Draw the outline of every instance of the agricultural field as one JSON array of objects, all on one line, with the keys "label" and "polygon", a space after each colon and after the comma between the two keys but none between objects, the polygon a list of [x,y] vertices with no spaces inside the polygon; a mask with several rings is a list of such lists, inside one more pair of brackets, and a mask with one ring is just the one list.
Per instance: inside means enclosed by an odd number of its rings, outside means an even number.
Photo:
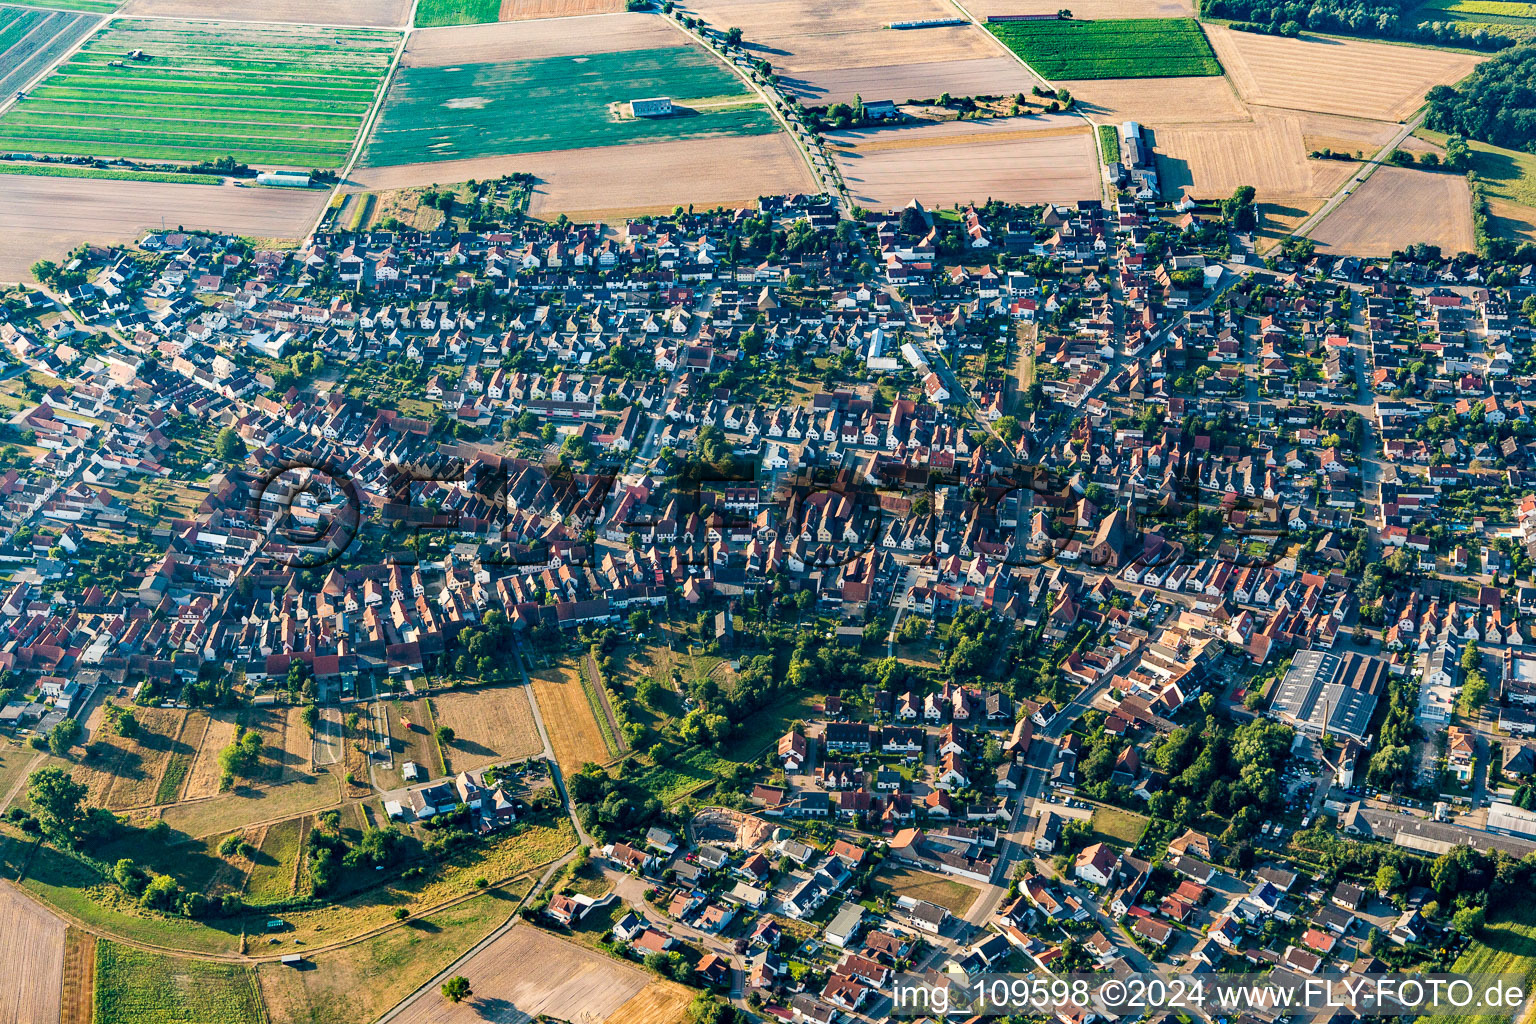
[{"label": "agricultural field", "polygon": [[603,763],[609,759],[609,754],[575,665],[563,665],[533,673],[531,677],[535,697],[558,764],[565,773],[577,772],[587,761]]},{"label": "agricultural field", "polygon": [[163,809],[161,817],[172,829],[190,838],[202,838],[264,822],[274,821],[328,808],[340,802],[338,778],[327,770],[315,775],[303,775],[286,784],[273,786],[246,786],[202,800],[182,802]]},{"label": "agricultural field", "polygon": [[269,1021],[285,1024],[367,1024],[400,1001],[507,919],[514,910],[522,890],[490,892],[345,947],[313,955],[308,969],[299,970],[270,961],[259,964],[255,973]]},{"label": "agricultural field", "polygon": [[989,30],[1041,75],[1050,80],[1113,79],[1206,76],[1220,75],[1223,69],[1197,21],[1190,18],[1145,18],[1090,21],[1070,19],[988,24]]},{"label": "agricultural field", "polygon": [[[522,1015],[543,1015],[566,1021],[606,1021],[649,985],[651,975],[526,924],[518,924],[464,964],[461,973],[470,980],[474,995],[460,1004],[447,1004],[433,991],[403,1009],[395,1020],[403,1024],[474,1024],[489,1017],[494,1007],[515,1007]],[[541,965],[538,971],[527,970],[529,964]]]},{"label": "agricultural field", "polygon": [[498,21],[501,0],[420,0],[416,7],[415,22],[416,27],[433,27],[467,25]]},{"label": "agricultural field", "polygon": [[[229,156],[250,163],[308,168],[339,166],[347,157],[400,39],[396,33],[371,30],[186,21],[118,19],[91,40],[0,119],[0,148],[38,153],[129,157],[192,162]],[[136,60],[126,56],[137,49],[145,56]]]},{"label": "agricultural field", "polygon": [[7,6],[61,10],[99,15],[110,14],[118,8],[121,0],[7,0]]},{"label": "agricultural field", "polygon": [[[1451,970],[1458,973],[1513,975],[1522,975],[1527,989],[1536,976],[1536,905],[1524,900],[1507,903],[1496,910],[1491,910],[1484,928],[1457,959]],[[1500,1018],[1495,1015],[1445,1015],[1440,1018],[1446,1024],[1495,1024]]]},{"label": "agricultural field", "polygon": [[62,985],[60,1024],[92,1024],[96,937],[80,929],[72,926],[66,929],[62,967]]},{"label": "agricultural field", "polygon": [[1208,125],[1174,124],[1153,129],[1164,195],[1176,195],[1185,187],[1198,196],[1226,196],[1242,184],[1253,185],[1264,200],[1298,200],[1326,197],[1339,189],[1358,166],[1354,161],[1310,159],[1308,153],[1321,147],[1324,137],[1332,148],[1363,151],[1369,157],[1394,134],[1391,126],[1383,123],[1258,108],[1252,121],[1215,123]]},{"label": "agricultural field", "polygon": [[1062,202],[1099,197],[1102,189],[1092,127],[1070,115],[1044,115],[1039,117],[945,122],[936,124],[831,132],[825,138],[855,202],[877,208],[898,208],[914,197],[931,206],[995,199],[1023,203]]},{"label": "agricultural field", "polygon": [[1502,34],[1524,39],[1536,33],[1536,4],[1514,0],[1426,0],[1412,12],[1420,21],[1463,22],[1470,31],[1483,26]]},{"label": "agricultural field", "polygon": [[0,6],[0,97],[10,98],[55,62],[90,31],[99,21],[96,15]]},{"label": "agricultural field", "polygon": [[228,0],[210,4],[208,0],[127,0],[118,13],[124,16],[148,16],[174,18],[206,18],[229,17],[244,21],[301,23],[311,25],[343,25],[388,28],[402,27],[410,16],[411,0],[270,0],[257,4]]},{"label": "agricultural field", "polygon": [[1381,166],[1308,235],[1321,250],[1364,256],[1385,256],[1419,242],[1439,246],[1446,255],[1475,251],[1469,189],[1465,177],[1456,173]]},{"label": "agricultural field", "polygon": [[534,756],[543,749],[529,704],[526,688],[521,685],[502,685],[446,693],[432,698],[436,724],[454,729],[455,739],[444,748],[449,773],[477,769],[493,762]]},{"label": "agricultural field", "polygon": [[[1471,171],[1483,189],[1489,203],[1491,218],[1490,229],[1499,236],[1536,241],[1536,155],[1502,148],[1472,140],[1468,142],[1472,152]],[[1415,135],[1442,148],[1447,136],[1420,128]]]},{"label": "agricultural field", "polygon": [[498,18],[502,22],[538,19],[567,17],[620,12],[626,9],[624,0],[501,0]]},{"label": "agricultural field", "polygon": [[[1197,16],[1196,6],[1193,0],[1086,0],[1086,3],[1073,3],[1070,8],[1075,18],[1089,20],[1154,18],[1189,18]],[[983,20],[992,16],[1033,14],[1038,15],[1056,15],[1062,5],[1043,0],[972,0],[965,5],[976,17]]]},{"label": "agricultural field", "polygon": [[10,243],[0,249],[0,281],[17,282],[29,277],[30,264],[40,258],[58,259],[80,243],[123,244],[137,240],[146,230],[166,225],[269,238],[303,238],[324,207],[326,193],[319,191],[225,187],[173,183],[11,175],[0,175],[0,235]]},{"label": "agricultural field", "polygon": [[[392,83],[364,158],[369,165],[390,165],[628,144],[657,140],[775,133],[778,129],[769,112],[735,75],[698,47],[683,43],[648,49],[587,53],[577,62],[565,56],[487,63],[463,63],[448,67],[403,66]],[[680,112],[665,118],[636,118],[629,114],[628,101],[636,96],[669,95]]]},{"label": "agricultural field", "polygon": [[257,1024],[264,1019],[252,969],[238,965],[173,957],[102,940],[97,943],[95,986],[95,1024],[141,1024],[151,1021],[167,1024],[204,1024],[213,1020],[230,1024]]},{"label": "agricultural field", "polygon": [[1074,99],[1074,110],[1099,123],[1117,128],[1127,120],[1158,127],[1173,123],[1199,125],[1251,121],[1253,116],[1237,95],[1228,79],[1221,76],[1147,79],[1063,80],[1057,84],[1069,91]]},{"label": "agricultural field", "polygon": [[7,966],[7,983],[0,991],[0,1021],[20,1024],[24,1021],[54,1021],[59,1020],[66,932],[65,923],[5,882],[0,882],[0,961]]},{"label": "agricultural field", "polygon": [[694,995],[694,991],[675,982],[656,979],[625,1003],[606,1020],[603,1024],[675,1024],[684,1018],[686,1008]]},{"label": "agricultural field", "polygon": [[854,0],[829,6],[807,0],[688,0],[678,5],[717,29],[741,27],[746,54],[768,60],[786,88],[809,105],[852,100],[857,93],[867,98],[930,99],[947,92],[957,95],[1012,95],[1037,83],[1028,72],[1006,57],[982,28],[969,24],[892,31],[888,26],[896,22],[956,18],[957,10],[940,0]]},{"label": "agricultural field", "polygon": [[[196,750],[182,793],[183,800],[214,796],[218,794],[221,771],[218,761],[219,751],[233,742],[238,728],[239,712],[221,710],[197,714],[203,721],[202,731],[196,740]],[[190,722],[187,740],[194,743]]]},{"label": "agricultural field", "polygon": [[875,890],[887,892],[892,900],[904,896],[937,904],[944,907],[957,916],[964,916],[980,892],[975,888],[930,872],[888,864],[875,873],[873,881]]},{"label": "agricultural field", "polygon": [[1241,32],[1218,26],[1206,26],[1207,36],[1241,97],[1251,104],[1396,122],[1405,120],[1422,105],[1425,93],[1435,85],[1455,83],[1470,73],[1483,56],[1433,49],[1321,37],[1289,38]]}]

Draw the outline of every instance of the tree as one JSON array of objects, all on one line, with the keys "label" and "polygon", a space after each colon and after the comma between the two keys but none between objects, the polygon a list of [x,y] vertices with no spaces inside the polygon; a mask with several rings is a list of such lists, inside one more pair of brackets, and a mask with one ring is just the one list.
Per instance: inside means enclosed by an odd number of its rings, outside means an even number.
[{"label": "tree", "polygon": [[219,460],[228,463],[242,462],[248,454],[245,442],[241,436],[233,429],[225,426],[218,434],[215,443],[215,454]]},{"label": "tree", "polygon": [[732,27],[727,29],[725,36],[725,40],[728,45],[734,47],[740,46],[743,36],[743,30],[738,27]]},{"label": "tree", "polygon": [[49,766],[36,771],[29,777],[28,796],[45,836],[61,845],[72,846],[81,833],[87,814],[84,803],[88,788],[57,766]]},{"label": "tree", "polygon": [[1252,186],[1244,185],[1238,187],[1230,198],[1223,201],[1222,207],[1224,220],[1233,230],[1244,231],[1251,230],[1257,225],[1253,205],[1256,191]]},{"label": "tree", "polygon": [[439,725],[435,732],[435,737],[438,743],[442,745],[451,745],[454,741],[456,735],[454,730],[450,727],[445,725]]},{"label": "tree", "polygon": [[1486,912],[1484,907],[1474,906],[1459,910],[1453,915],[1451,926],[1454,931],[1467,938],[1475,938],[1481,931],[1485,922]]},{"label": "tree", "polygon": [[1375,878],[1375,888],[1380,895],[1386,896],[1400,888],[1403,880],[1400,871],[1393,865],[1389,863],[1384,863],[1378,868]]},{"label": "tree", "polygon": [[1003,439],[1011,444],[1018,441],[1024,430],[1015,416],[1003,416],[998,419],[995,424],[996,431]]},{"label": "tree", "polygon": [[82,729],[78,720],[73,718],[66,718],[53,727],[48,734],[48,746],[51,752],[58,756],[65,756],[81,735]]},{"label": "tree", "polygon": [[472,994],[471,988],[467,978],[461,975],[455,975],[444,982],[441,988],[443,996],[451,1002],[457,1004]]}]

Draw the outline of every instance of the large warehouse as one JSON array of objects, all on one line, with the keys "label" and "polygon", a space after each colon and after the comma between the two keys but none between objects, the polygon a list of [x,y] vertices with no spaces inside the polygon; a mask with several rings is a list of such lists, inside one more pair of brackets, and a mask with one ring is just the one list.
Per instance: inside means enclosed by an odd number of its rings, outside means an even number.
[{"label": "large warehouse", "polygon": [[1288,672],[1279,685],[1271,707],[1272,712],[1281,720],[1303,732],[1316,736],[1326,733],[1336,737],[1351,737],[1363,743],[1377,702],[1386,688],[1389,666],[1385,660],[1352,652],[1341,655],[1315,650],[1305,650],[1296,655]]}]

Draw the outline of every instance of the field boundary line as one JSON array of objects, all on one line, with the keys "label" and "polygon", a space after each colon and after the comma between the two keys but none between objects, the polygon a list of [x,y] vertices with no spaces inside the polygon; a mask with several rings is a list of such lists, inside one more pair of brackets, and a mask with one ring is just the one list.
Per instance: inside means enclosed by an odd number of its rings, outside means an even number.
[{"label": "field boundary line", "polygon": [[[592,689],[591,695],[595,700],[607,723],[608,735],[604,738],[611,741],[610,753],[617,757],[629,749],[620,730],[614,713],[595,658],[590,651],[586,654],[582,675],[584,690],[590,685]],[[590,668],[590,682],[587,680],[586,668]]]},{"label": "field boundary line", "polygon": [[[36,87],[62,64],[71,59],[93,38],[98,34],[115,15],[100,15],[95,23],[70,47],[56,60],[50,63],[37,75],[22,84],[20,88],[7,97],[0,97],[0,114],[4,114],[19,102],[16,98],[15,92],[29,92]],[[77,12],[82,20],[89,17],[89,12]]]}]

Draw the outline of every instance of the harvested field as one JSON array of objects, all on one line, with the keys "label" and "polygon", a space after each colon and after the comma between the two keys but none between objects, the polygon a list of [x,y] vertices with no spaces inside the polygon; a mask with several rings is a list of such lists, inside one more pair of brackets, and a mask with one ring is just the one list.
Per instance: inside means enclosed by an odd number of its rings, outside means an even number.
[{"label": "harvested field", "polygon": [[888,866],[875,873],[874,882],[875,889],[888,891],[892,899],[903,896],[938,904],[957,916],[963,916],[980,893],[976,888],[933,873],[906,867]]},{"label": "harvested field", "polygon": [[197,1024],[214,1021],[244,1024],[263,1020],[253,971],[245,966],[168,956],[101,940],[97,944],[95,996],[95,1024],[148,1024],[155,1021],[170,1024]]},{"label": "harvested field", "polygon": [[[844,90],[861,81],[865,97],[928,98],[949,90],[956,95],[1013,93],[1034,82],[1021,67],[994,63],[1002,52],[977,25],[961,25],[905,30],[888,29],[892,22],[955,18],[958,11],[941,0],[854,0],[829,6],[807,0],[689,0],[679,5],[717,28],[741,27],[747,54],[769,60],[787,87],[810,104],[853,98]],[[941,70],[919,71],[917,65],[938,64]],[[909,92],[909,85],[921,82],[923,89]],[[857,75],[851,69],[869,69]]]},{"label": "harvested field", "polygon": [[526,24],[481,25],[432,29],[412,33],[401,61],[401,68],[445,67],[516,60],[533,60],[678,46],[686,37],[655,14],[621,13],[573,20],[549,20]]},{"label": "harvested field", "polygon": [[225,16],[247,21],[304,23],[314,25],[361,26],[387,28],[402,27],[410,15],[411,0],[270,0],[257,4],[231,0],[211,4],[206,0],[129,0],[118,12],[126,17],[139,15],[178,18],[216,18]]},{"label": "harvested field", "polygon": [[0,5],[0,97],[9,98],[26,86],[78,43],[99,21],[97,15],[59,11],[33,10]]},{"label": "harvested field", "polygon": [[249,781],[256,784],[279,785],[292,782],[302,774],[308,773],[312,755],[312,740],[308,729],[301,720],[302,709],[298,707],[275,707],[263,709],[250,709],[244,716],[244,727],[261,734],[263,742],[262,761],[263,771]]},{"label": "harvested field", "polygon": [[632,214],[669,212],[677,205],[752,207],[760,195],[815,191],[812,178],[793,142],[782,133],[685,140],[625,146],[622,163],[601,149],[573,150],[356,170],[348,182],[363,189],[395,189],[441,181],[482,180],[520,171],[533,174],[538,180],[528,209],[532,217],[550,219],[563,212],[576,219],[619,219]]},{"label": "harvested field", "polygon": [[464,964],[462,974],[469,979],[474,995],[460,1004],[447,1004],[434,992],[427,992],[395,1018],[401,1024],[476,1024],[513,1006],[521,1014],[544,1015],[571,1022],[606,1021],[649,984],[649,974],[525,924],[519,924]]},{"label": "harvested field", "polygon": [[218,793],[221,771],[218,761],[219,751],[233,742],[238,726],[238,711],[210,711],[206,718],[205,728],[200,739],[182,796],[186,800],[213,796]]},{"label": "harvested field", "polygon": [[[0,148],[31,153],[128,157],[190,162],[230,157],[252,163],[309,168],[339,166],[346,158],[394,55],[399,35],[378,30],[242,23],[116,19],[0,118]],[[122,60],[124,53],[143,51],[142,59]]]},{"label": "harvested field", "polygon": [[6,965],[7,981],[0,993],[0,1024],[28,1024],[57,1021],[60,1014],[66,927],[64,922],[16,890],[7,882],[0,882],[0,962]]},{"label": "harvested field", "polygon": [[913,198],[934,206],[989,198],[1024,203],[1096,198],[1101,194],[1100,175],[1091,127],[1066,114],[1024,119],[992,119],[874,130],[831,132],[826,138],[855,202],[874,208],[897,209]]},{"label": "harvested field", "polygon": [[1117,127],[1125,121],[1132,120],[1154,128],[1171,124],[1205,124],[1251,120],[1250,114],[1227,79],[1221,76],[1141,79],[1066,80],[1057,84],[1069,91],[1075,100],[1075,109],[1097,122]]},{"label": "harvested field", "polygon": [[991,23],[987,28],[1047,79],[1089,79],[1138,78],[1221,75],[1221,68],[1196,19],[1144,18],[1091,21],[1073,19]]},{"label": "harvested field", "polygon": [[575,667],[567,664],[535,673],[531,676],[534,693],[556,759],[562,770],[568,773],[576,771],[586,762],[605,763],[610,757]]},{"label": "harvested field", "polygon": [[1488,199],[1490,230],[1498,236],[1519,240],[1536,242],[1536,208],[1500,199]]},{"label": "harvested field", "polygon": [[29,277],[30,263],[40,258],[59,258],[79,243],[120,244],[137,240],[146,230],[177,226],[269,238],[303,238],[321,212],[327,197],[323,191],[203,186],[152,182],[0,175],[0,234],[8,243],[0,249],[0,281],[17,282]]},{"label": "harvested field", "polygon": [[314,955],[310,969],[299,971],[276,962],[264,962],[257,967],[258,983],[269,1020],[283,1024],[365,1024],[372,1021],[420,986],[505,920],[515,908],[515,894],[498,892],[475,897],[422,919],[389,930],[348,947]]},{"label": "harvested field", "polygon": [[1239,185],[1254,185],[1261,200],[1287,200],[1324,197],[1339,189],[1358,166],[1352,161],[1309,159],[1307,138],[1328,137],[1370,154],[1392,136],[1390,124],[1325,115],[1285,112],[1256,108],[1254,121],[1221,123],[1206,126],[1177,124],[1153,129],[1164,195],[1175,195],[1186,186],[1198,197],[1228,196]]},{"label": "harvested field", "polygon": [[450,773],[476,769],[493,762],[536,755],[543,749],[523,685],[503,685],[448,693],[432,698],[437,724],[454,729],[455,739],[444,750]]},{"label": "harvested field", "polygon": [[[565,56],[401,69],[392,81],[363,161],[371,165],[392,165],[707,136],[774,133],[779,130],[770,113],[738,77],[680,35],[664,46],[587,54],[574,61]],[[653,118],[630,116],[628,101],[637,96],[669,96],[679,113]]]},{"label": "harvested field", "polygon": [[1432,49],[1320,37],[1289,38],[1234,31],[1220,26],[1206,25],[1206,33],[1239,94],[1249,103],[1401,122],[1419,108],[1427,91],[1437,84],[1451,84],[1466,76],[1484,57]]},{"label": "harvested field", "polygon": [[622,1005],[604,1024],[675,1024],[684,1018],[686,1008],[694,994],[693,990],[672,981],[658,980],[652,982]]},{"label": "harvested field", "polygon": [[558,18],[620,12],[625,10],[624,0],[500,0],[499,20],[504,22],[534,19]]},{"label": "harvested field", "polygon": [[[1502,237],[1536,241],[1536,155],[1472,140],[1468,142],[1472,152],[1471,170],[1488,200],[1492,232]],[[1442,151],[1446,135],[1420,128],[1415,134]]]},{"label": "harvested field", "polygon": [[784,76],[785,84],[808,103],[821,104],[852,101],[855,96],[881,95],[910,100],[929,100],[948,92],[954,95],[1008,95],[1027,91],[1038,83],[1015,59],[1006,55],[987,58],[857,67],[812,72],[800,77]]},{"label": "harvested field", "polygon": [[1298,205],[1288,205],[1277,203],[1257,203],[1261,220],[1259,228],[1255,234],[1256,240],[1255,249],[1261,254],[1267,252],[1293,233],[1296,228],[1321,207],[1324,199],[1298,201]]},{"label": "harvested field", "polygon": [[1415,242],[1439,246],[1445,255],[1474,251],[1469,189],[1465,178],[1458,174],[1382,166],[1309,234],[1320,249],[1363,256],[1386,256]]},{"label": "harvested field", "polygon": [[92,1024],[96,937],[71,925],[66,932],[62,969],[63,985],[61,1001],[60,1024]]}]

